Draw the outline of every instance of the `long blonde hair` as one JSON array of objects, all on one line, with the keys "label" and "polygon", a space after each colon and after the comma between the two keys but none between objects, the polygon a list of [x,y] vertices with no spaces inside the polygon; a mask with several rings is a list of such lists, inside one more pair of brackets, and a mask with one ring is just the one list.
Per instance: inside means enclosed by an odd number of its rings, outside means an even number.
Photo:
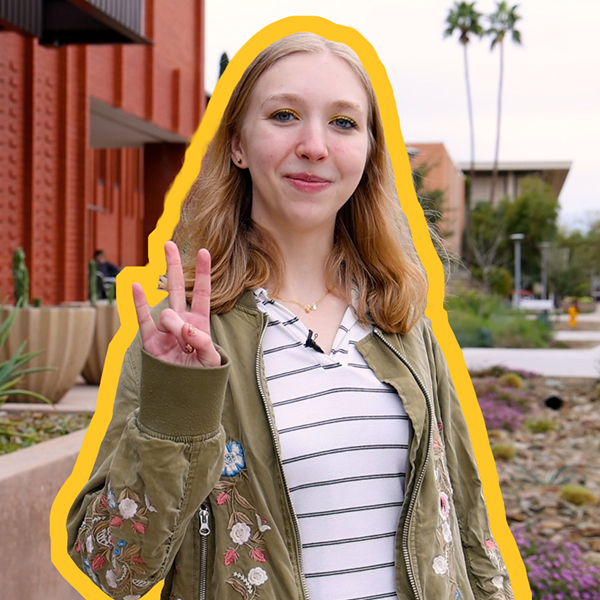
[{"label": "long blonde hair", "polygon": [[229,311],[243,292],[271,283],[271,293],[277,293],[283,283],[285,265],[276,242],[271,235],[251,220],[252,184],[249,172],[234,165],[231,156],[231,140],[240,133],[252,90],[262,73],[281,58],[298,52],[311,53],[329,52],[343,59],[353,69],[366,91],[369,101],[369,153],[362,178],[355,192],[337,214],[333,250],[326,264],[328,288],[341,287],[350,299],[354,288],[358,291],[357,317],[361,323],[373,323],[385,331],[403,333],[408,332],[424,311],[427,285],[425,273],[414,248],[407,223],[398,201],[393,172],[385,144],[383,128],[375,94],[369,78],[357,55],[348,47],[311,33],[298,33],[278,40],[261,52],[245,71],[232,94],[217,131],[206,152],[199,175],[182,206],[180,220],[173,233],[173,239],[180,249],[187,291],[190,295],[194,281],[196,254],[200,248],[206,247],[212,255],[212,290],[211,309],[215,314]]}]

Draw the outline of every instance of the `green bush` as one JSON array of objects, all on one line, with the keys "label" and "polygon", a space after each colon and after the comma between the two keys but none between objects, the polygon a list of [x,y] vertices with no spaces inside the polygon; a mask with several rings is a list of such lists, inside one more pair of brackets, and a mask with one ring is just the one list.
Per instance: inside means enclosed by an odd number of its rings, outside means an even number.
[{"label": "green bush", "polygon": [[461,347],[499,347],[522,348],[540,348],[547,347],[552,338],[552,328],[550,324],[541,320],[529,320],[524,313],[506,306],[500,296],[486,295],[473,290],[462,292],[445,300],[450,324]]}]

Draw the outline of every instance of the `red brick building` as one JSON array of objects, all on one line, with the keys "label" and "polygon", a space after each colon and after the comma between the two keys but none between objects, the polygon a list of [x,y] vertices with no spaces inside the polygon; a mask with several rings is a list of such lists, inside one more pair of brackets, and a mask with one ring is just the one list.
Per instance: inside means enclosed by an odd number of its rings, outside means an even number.
[{"label": "red brick building", "polygon": [[[19,15],[3,14],[7,1],[0,6],[0,297],[12,296],[11,254],[18,245],[24,248],[30,273],[30,294],[48,304],[84,299],[87,292],[87,263],[96,248],[102,248],[111,262],[121,266],[146,263],[146,239],[161,214],[165,192],[181,167],[187,143],[197,128],[205,106],[203,54],[204,0],[138,0],[138,22],[128,26],[119,0],[67,0],[59,5],[70,9],[69,18],[43,10],[54,3],[37,0],[40,15],[35,15],[38,30],[18,21]],[[21,10],[24,5],[36,5],[36,0],[14,0]],[[73,33],[78,18],[83,28],[80,36]],[[98,7],[115,6],[113,14]],[[63,24],[76,23],[67,31]]]}]

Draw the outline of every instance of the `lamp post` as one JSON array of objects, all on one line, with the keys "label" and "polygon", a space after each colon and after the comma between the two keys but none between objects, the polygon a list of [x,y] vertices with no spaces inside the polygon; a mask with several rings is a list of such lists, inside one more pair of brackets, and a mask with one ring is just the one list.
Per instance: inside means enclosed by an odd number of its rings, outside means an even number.
[{"label": "lamp post", "polygon": [[521,242],[525,237],[525,235],[521,233],[516,233],[509,236],[514,243],[515,247],[515,262],[514,266],[515,292],[513,295],[513,306],[518,309],[520,302],[521,280]]},{"label": "lamp post", "polygon": [[539,246],[540,246],[542,258],[542,299],[545,300],[548,298],[548,284],[547,261],[547,253],[550,246],[550,242],[544,241],[546,242],[540,242]]}]

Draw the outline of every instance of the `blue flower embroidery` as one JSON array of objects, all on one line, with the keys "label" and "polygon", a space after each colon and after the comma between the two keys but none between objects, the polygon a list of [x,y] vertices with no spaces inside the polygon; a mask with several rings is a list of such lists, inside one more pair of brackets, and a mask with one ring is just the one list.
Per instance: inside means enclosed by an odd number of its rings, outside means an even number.
[{"label": "blue flower embroidery", "polygon": [[460,597],[460,593],[457,589],[455,592],[455,600],[459,600],[461,596]]},{"label": "blue flower embroidery", "polygon": [[233,441],[230,443],[226,443],[225,447],[224,468],[222,476],[232,477],[238,474],[245,468],[246,464],[242,447],[238,442]]},{"label": "blue flower embroidery", "polygon": [[124,548],[127,544],[128,543],[124,540],[120,540],[117,542],[117,546],[121,548]]},{"label": "blue flower embroidery", "polygon": [[117,502],[117,498],[115,492],[111,490],[109,490],[107,495],[107,499],[108,505],[110,509],[116,509],[118,505]]}]

